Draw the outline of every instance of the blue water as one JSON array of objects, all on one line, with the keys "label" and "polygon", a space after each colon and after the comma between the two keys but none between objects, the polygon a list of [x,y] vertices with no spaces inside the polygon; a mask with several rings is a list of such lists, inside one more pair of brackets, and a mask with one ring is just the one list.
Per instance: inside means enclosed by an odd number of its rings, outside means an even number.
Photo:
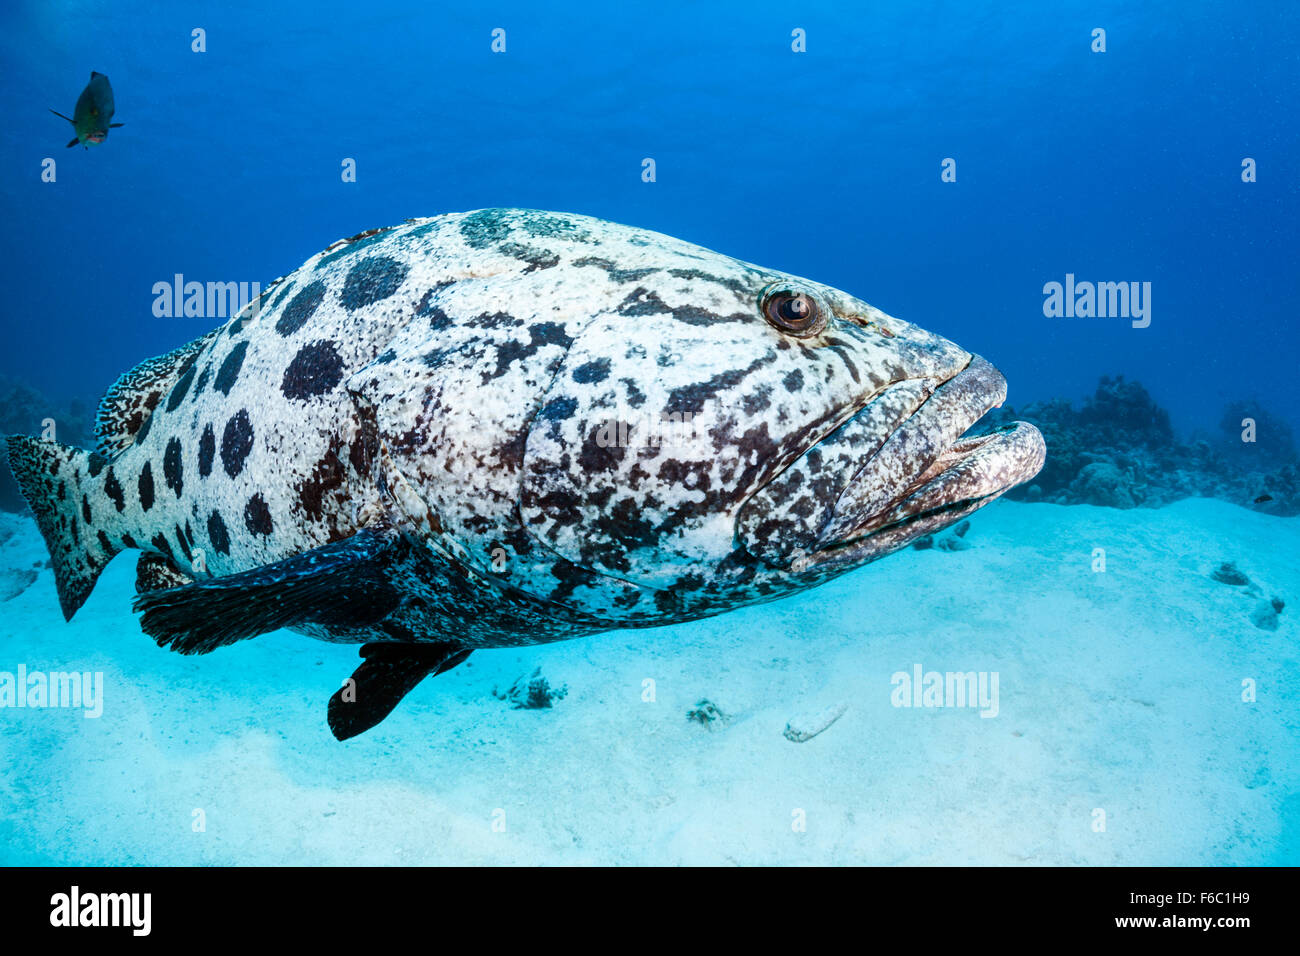
[{"label": "blue water", "polygon": [[[1090,394],[1103,373],[1140,379],[1183,431],[1216,427],[1225,402],[1250,396],[1300,429],[1300,268],[1300,6],[1290,2],[704,3],[443,5],[426,3],[192,4],[10,0],[0,10],[0,289],[0,371],[54,396],[94,398],[123,370],[203,334],[222,320],[154,317],[155,283],[185,280],[269,282],[339,238],[404,219],[497,205],[577,212],[664,232],[718,251],[832,284],[990,358],[1008,377],[1011,403]],[[1043,285],[1070,274],[1081,280],[1151,282],[1151,325],[1140,329],[1123,319],[1045,317]],[[46,109],[69,113],[92,69],[111,77],[120,128],[91,150],[65,149],[70,127]],[[1297,844],[1296,797],[1279,794],[1278,833],[1260,853],[1120,857],[1116,862],[1282,862]],[[1295,780],[1293,755],[1273,755],[1272,779]],[[1294,581],[1296,556],[1263,552],[1278,561],[1275,580]],[[21,598],[54,605],[48,579]],[[506,29],[506,53],[492,53],[492,29]],[[793,29],[806,30],[807,53],[791,52]],[[1106,52],[1090,50],[1095,27],[1106,29]],[[1257,182],[1241,181],[1245,157],[1257,162]],[[944,159],[956,159],[956,183],[940,179]],[[206,30],[206,52],[191,51],[193,29]],[[341,179],[344,160],[356,160],[356,183]],[[655,160],[656,181],[642,181],[643,158]],[[45,159],[55,160],[56,182],[41,181]]]},{"label": "blue water", "polygon": [[[1140,378],[1183,428],[1216,424],[1224,402],[1251,395],[1300,424],[1300,378],[1294,374],[1300,226],[1299,9],[1292,3],[957,3],[781,4],[596,6],[373,4],[202,5],[6,3],[0,21],[3,252],[5,337],[0,372],[22,375],[44,391],[94,393],[127,366],[206,331],[213,322],[152,317],[153,285],[178,273],[199,281],[270,281],[335,239],[411,217],[490,206],[523,206],[585,213],[663,231],[733,255],[834,284],[991,358],[1009,377],[1011,401],[1089,394],[1102,373]],[[1152,282],[1152,325],[1140,331],[1121,319],[1045,319],[1042,286],[1069,273],[1088,280]],[[101,148],[64,150],[69,126],[45,110],[69,111],[92,68],[112,78],[121,128]],[[1107,29],[1107,52],[1090,52],[1092,28]],[[1241,183],[1242,158],[1257,160],[1258,182]],[[940,182],[941,160],[957,160],[957,183]],[[57,161],[57,184],[40,182],[43,158]],[[190,52],[193,28],[207,30],[207,53]],[[492,54],[490,31],[506,28],[506,53]],[[357,183],[340,181],[343,158],[357,160]],[[806,30],[807,53],[790,52],[793,28]],[[641,182],[641,160],[656,159],[657,182]]]}]

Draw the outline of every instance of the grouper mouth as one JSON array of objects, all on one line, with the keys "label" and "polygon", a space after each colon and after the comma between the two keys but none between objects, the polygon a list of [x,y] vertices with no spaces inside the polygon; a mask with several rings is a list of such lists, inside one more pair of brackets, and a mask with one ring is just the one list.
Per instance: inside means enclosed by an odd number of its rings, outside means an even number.
[{"label": "grouper mouth", "polygon": [[974,355],[964,369],[940,385],[925,379],[904,380],[883,388],[866,405],[748,500],[737,518],[737,543],[766,563],[798,573],[860,564],[898,549],[919,537],[938,531],[986,505],[1011,488],[1035,476],[1042,466],[1046,449],[1041,434],[1030,424],[1017,422],[985,435],[967,435],[972,425],[1006,398],[1006,379],[984,358]]}]

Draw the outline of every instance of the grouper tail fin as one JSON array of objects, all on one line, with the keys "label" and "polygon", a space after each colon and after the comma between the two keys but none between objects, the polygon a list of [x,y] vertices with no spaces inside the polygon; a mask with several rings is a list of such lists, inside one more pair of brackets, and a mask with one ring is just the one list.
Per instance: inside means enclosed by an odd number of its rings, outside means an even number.
[{"label": "grouper tail fin", "polygon": [[34,514],[51,558],[61,607],[66,620],[70,620],[89,596],[100,573],[119,550],[94,518],[97,509],[101,520],[107,520],[107,500],[98,487],[92,489],[91,482],[104,468],[107,462],[101,455],[58,443],[15,434],[7,439],[10,467],[25,498]]}]

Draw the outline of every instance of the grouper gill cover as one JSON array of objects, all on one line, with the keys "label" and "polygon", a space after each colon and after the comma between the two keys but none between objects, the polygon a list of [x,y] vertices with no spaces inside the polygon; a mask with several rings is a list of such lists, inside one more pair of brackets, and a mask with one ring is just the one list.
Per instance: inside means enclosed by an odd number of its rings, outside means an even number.
[{"label": "grouper gill cover", "polygon": [[516,209],[490,209],[412,220],[337,242],[273,284],[225,326],[126,373],[109,389],[98,411],[94,452],[20,435],[9,438],[10,459],[49,548],[64,616],[72,619],[115,554],[139,551],[136,606],[143,629],[165,647],[196,655],[284,626],[330,642],[363,644],[352,695],[340,689],[327,708],[330,727],[342,739],[375,725],[423,678],[461,663],[473,650],[564,640],[610,629],[662,625],[710,616],[814,587],[960,520],[1040,471],[1045,445],[1034,426],[1019,423],[974,436],[970,426],[1005,398],[1006,382],[989,361],[834,288],[721,255],[665,235],[576,215]]}]

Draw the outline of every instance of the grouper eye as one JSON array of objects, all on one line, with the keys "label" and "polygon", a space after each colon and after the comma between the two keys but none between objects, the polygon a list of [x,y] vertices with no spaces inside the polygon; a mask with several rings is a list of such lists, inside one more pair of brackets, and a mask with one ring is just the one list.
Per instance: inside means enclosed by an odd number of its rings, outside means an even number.
[{"label": "grouper eye", "polygon": [[779,284],[764,290],[761,301],[762,313],[772,325],[782,331],[798,336],[806,336],[818,333],[824,325],[823,313],[816,300],[811,295]]}]

